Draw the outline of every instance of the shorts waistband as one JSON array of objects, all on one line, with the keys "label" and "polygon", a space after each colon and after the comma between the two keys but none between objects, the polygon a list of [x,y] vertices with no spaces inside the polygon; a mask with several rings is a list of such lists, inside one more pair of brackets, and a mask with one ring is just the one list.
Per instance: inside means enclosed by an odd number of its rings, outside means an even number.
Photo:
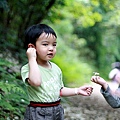
[{"label": "shorts waistband", "polygon": [[34,107],[51,107],[56,106],[60,104],[60,100],[59,100],[55,102],[46,103],[38,102],[30,101],[30,104],[27,106],[31,107],[29,106]]}]

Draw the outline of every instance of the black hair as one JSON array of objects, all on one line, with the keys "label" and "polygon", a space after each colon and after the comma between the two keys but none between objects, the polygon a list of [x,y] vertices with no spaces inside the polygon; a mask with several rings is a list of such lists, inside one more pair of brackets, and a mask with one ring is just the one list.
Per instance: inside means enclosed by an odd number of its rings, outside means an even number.
[{"label": "black hair", "polygon": [[57,39],[57,36],[54,30],[49,26],[45,24],[35,24],[37,25],[33,25],[26,29],[25,34],[25,41],[24,45],[26,49],[28,48],[28,44],[30,43],[34,45],[35,45],[36,42],[39,37],[42,33],[51,34],[55,36]]},{"label": "black hair", "polygon": [[119,71],[120,69],[120,62],[115,62],[111,64],[112,68],[112,69],[117,68]]}]

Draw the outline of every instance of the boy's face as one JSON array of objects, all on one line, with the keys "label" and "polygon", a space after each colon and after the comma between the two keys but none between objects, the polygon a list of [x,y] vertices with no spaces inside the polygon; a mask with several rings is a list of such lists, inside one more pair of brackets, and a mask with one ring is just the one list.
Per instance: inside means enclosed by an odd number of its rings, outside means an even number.
[{"label": "boy's face", "polygon": [[42,33],[40,37],[37,39],[36,44],[37,59],[38,60],[46,61],[50,60],[55,56],[56,52],[56,46],[57,42],[56,41],[56,37],[51,34],[47,35],[49,34],[43,33]]}]

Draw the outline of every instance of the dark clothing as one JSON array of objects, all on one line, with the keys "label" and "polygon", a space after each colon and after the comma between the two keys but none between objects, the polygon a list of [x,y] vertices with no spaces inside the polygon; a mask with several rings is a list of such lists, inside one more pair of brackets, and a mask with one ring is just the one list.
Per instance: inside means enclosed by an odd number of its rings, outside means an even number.
[{"label": "dark clothing", "polygon": [[[105,89],[101,88],[101,92],[105,99],[112,108],[120,108],[120,96],[113,95],[111,92],[111,90],[109,86],[108,87],[105,91],[103,90]],[[120,86],[119,85],[118,90],[120,90]]]},{"label": "dark clothing", "polygon": [[63,107],[59,104],[59,105],[52,107],[34,107],[28,106],[26,110],[24,120],[64,120],[64,111]]}]

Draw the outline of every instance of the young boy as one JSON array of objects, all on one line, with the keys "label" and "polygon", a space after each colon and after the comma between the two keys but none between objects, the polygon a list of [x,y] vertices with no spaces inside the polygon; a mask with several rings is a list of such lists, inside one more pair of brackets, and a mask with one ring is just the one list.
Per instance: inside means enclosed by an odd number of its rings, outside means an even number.
[{"label": "young boy", "polygon": [[[92,76],[91,79],[91,81],[97,84],[101,85],[101,90],[100,91],[102,95],[103,95],[105,99],[112,108],[120,108],[120,85],[118,87],[115,91],[109,87],[109,85],[102,77],[98,76]],[[115,69],[114,69],[110,72],[109,76],[113,79],[113,78],[120,84],[120,71]]]},{"label": "young boy", "polygon": [[57,38],[56,34],[52,28],[44,24],[38,24],[30,27],[26,30],[25,35],[25,45],[27,49],[28,64],[24,65],[21,69],[21,75],[24,82],[27,88],[29,97],[30,103],[27,108],[25,115],[24,120],[64,120],[64,111],[61,105],[60,104],[60,96],[69,96],[80,95],[87,96],[91,95],[93,88],[89,86],[84,86],[77,88],[70,88],[64,87],[62,79],[62,74],[61,69],[54,63],[49,61],[55,56],[56,52]]}]

